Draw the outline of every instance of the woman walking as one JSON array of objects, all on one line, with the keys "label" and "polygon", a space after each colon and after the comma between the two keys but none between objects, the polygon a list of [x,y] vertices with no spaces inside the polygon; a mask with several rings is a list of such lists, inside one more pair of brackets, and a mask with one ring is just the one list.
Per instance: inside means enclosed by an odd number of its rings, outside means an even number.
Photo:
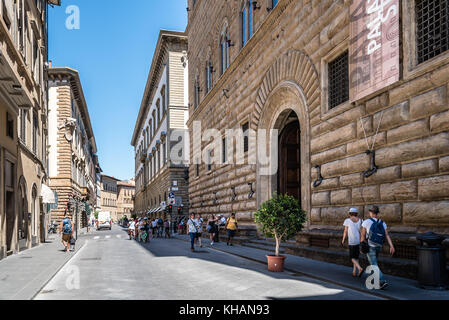
[{"label": "woman walking", "polygon": [[217,231],[217,227],[216,222],[219,220],[214,217],[216,216],[212,214],[208,222],[207,230],[210,236],[210,243],[212,247],[214,245],[214,241],[215,235]]},{"label": "woman walking", "polygon": [[164,223],[164,227],[165,233],[164,237],[166,238],[170,238],[170,223],[168,219],[166,219]]},{"label": "woman walking", "polygon": [[[344,246],[346,238],[348,238],[349,249],[349,253],[350,259],[353,265],[353,277],[361,277],[364,271],[364,269],[360,266],[359,262],[360,246],[360,237],[361,231],[362,219],[358,218],[358,210],[355,208],[351,208],[349,213],[350,217],[344,221],[345,230],[343,235],[342,244]],[[360,272],[356,273],[357,269]]]},{"label": "woman walking", "polygon": [[232,213],[230,217],[227,220],[225,228],[227,231],[228,238],[227,240],[227,244],[228,246],[232,246],[232,239],[233,239],[235,235],[237,230],[238,230],[238,226],[235,214],[236,213]]}]

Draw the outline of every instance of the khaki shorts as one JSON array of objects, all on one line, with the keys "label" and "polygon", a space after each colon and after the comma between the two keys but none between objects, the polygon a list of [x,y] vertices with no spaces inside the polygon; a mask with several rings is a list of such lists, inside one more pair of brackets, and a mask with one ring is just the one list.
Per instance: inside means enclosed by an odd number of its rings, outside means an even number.
[{"label": "khaki shorts", "polygon": [[62,239],[63,241],[68,242],[71,240],[72,235],[70,234],[63,234]]}]

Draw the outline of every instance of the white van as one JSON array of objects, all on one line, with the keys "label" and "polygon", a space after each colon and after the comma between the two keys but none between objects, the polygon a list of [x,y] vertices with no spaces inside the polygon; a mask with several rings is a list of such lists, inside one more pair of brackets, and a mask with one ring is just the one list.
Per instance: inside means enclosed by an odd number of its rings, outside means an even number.
[{"label": "white van", "polygon": [[97,230],[102,230],[100,229],[105,228],[111,230],[112,228],[112,221],[111,217],[110,212],[104,211],[106,212],[99,212],[98,217]]}]

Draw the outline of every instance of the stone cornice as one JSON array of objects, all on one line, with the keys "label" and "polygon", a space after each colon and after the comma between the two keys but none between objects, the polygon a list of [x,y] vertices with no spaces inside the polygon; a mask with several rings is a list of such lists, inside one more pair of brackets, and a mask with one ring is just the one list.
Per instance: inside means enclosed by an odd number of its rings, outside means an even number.
[{"label": "stone cornice", "polygon": [[75,100],[77,100],[81,112],[83,116],[83,121],[85,125],[89,140],[92,144],[94,154],[98,153],[97,152],[97,147],[88,109],[84,94],[83,89],[78,71],[74,69],[66,67],[60,67],[56,68],[52,68],[48,70],[48,76],[50,80],[62,79],[63,77],[67,77],[70,82],[70,86],[74,95]]},{"label": "stone cornice", "polygon": [[197,108],[190,116],[186,125],[190,128],[191,123],[197,119],[204,110],[207,105],[216,97],[217,93],[221,93],[228,81],[234,77],[239,70],[244,61],[246,61],[255,48],[259,45],[261,41],[275,25],[277,25],[280,18],[286,9],[294,0],[280,0],[278,4],[270,13],[260,27],[256,30],[254,34],[240,51],[238,55],[231,63],[228,69],[220,77],[209,93],[205,96]]}]

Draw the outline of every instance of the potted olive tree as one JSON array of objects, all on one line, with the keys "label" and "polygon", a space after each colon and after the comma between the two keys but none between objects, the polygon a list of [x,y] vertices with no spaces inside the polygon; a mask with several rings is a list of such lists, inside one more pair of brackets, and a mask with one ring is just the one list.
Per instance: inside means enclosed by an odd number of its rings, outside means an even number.
[{"label": "potted olive tree", "polygon": [[273,198],[263,203],[260,208],[255,214],[255,221],[262,226],[262,232],[268,237],[274,237],[276,241],[275,255],[267,255],[268,263],[268,270],[275,272],[282,272],[284,264],[285,256],[279,256],[280,242],[288,240],[295,236],[297,233],[301,231],[306,220],[306,212],[302,210],[297,200],[293,196],[279,194],[275,194]]}]

